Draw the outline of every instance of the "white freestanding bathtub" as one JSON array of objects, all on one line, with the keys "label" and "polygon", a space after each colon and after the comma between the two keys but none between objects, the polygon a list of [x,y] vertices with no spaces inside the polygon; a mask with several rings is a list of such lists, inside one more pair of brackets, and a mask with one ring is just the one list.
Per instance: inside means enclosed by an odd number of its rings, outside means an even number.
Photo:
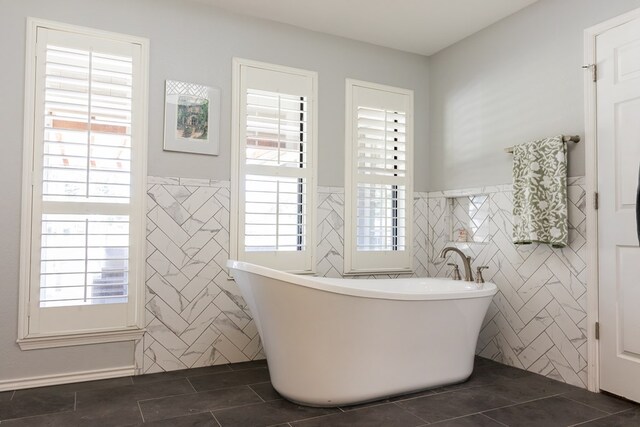
[{"label": "white freestanding bathtub", "polygon": [[312,406],[335,406],[363,402],[463,381],[472,373],[476,343],[483,319],[493,296],[497,291],[496,284],[486,283],[479,289],[476,283],[432,278],[363,280],[359,279],[333,279],[294,275],[247,263],[230,260],[227,264],[252,313],[266,353],[272,384],[279,393],[291,401]]}]

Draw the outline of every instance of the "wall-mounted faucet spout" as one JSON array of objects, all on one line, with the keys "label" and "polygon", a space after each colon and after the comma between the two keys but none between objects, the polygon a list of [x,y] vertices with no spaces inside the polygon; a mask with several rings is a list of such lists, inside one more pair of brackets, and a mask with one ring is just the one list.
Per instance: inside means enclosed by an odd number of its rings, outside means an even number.
[{"label": "wall-mounted faucet spout", "polygon": [[458,253],[461,257],[463,261],[464,268],[465,274],[465,281],[473,282],[474,280],[471,267],[471,257],[465,255],[462,251],[457,248],[453,247],[446,247],[441,251],[440,256],[441,258],[445,258],[448,252],[452,251]]}]

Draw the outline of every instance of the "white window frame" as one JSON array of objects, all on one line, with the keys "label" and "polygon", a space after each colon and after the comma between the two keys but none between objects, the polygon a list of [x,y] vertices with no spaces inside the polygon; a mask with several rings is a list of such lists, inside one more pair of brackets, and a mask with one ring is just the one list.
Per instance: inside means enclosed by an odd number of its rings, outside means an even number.
[{"label": "white window frame", "polygon": [[[414,142],[413,129],[414,106],[412,90],[404,89],[370,82],[351,79],[346,79],[345,136],[345,238],[344,275],[363,275],[375,273],[385,274],[398,273],[411,273],[413,269],[413,149]],[[406,226],[405,251],[357,251],[356,233],[357,229],[357,187],[360,182],[367,183],[371,180],[361,180],[358,174],[357,156],[358,152],[357,117],[354,113],[357,106],[354,102],[354,92],[355,88],[361,88],[387,92],[396,95],[406,97],[406,164],[405,177],[399,177],[393,181],[405,186],[406,190],[405,222]],[[382,179],[379,183],[388,183],[389,179]]]},{"label": "white window frame", "polygon": [[[231,207],[230,230],[230,259],[256,263],[276,269],[298,274],[314,274],[316,267],[316,224],[317,178],[317,135],[318,123],[317,119],[318,79],[316,72],[240,58],[233,58],[232,88],[231,173]],[[246,68],[277,72],[310,79],[312,85],[311,94],[307,102],[309,111],[308,137],[307,166],[312,169],[308,172],[306,185],[307,191],[307,222],[305,250],[301,252],[278,251],[245,253],[243,249],[244,241],[244,205],[245,143],[242,139],[243,131],[242,127],[246,125],[241,116],[243,89],[242,72]]]},{"label": "white window frame", "polygon": [[[147,160],[149,39],[147,39],[29,17],[27,21],[26,37],[23,171],[19,301],[18,344],[24,350],[121,341],[138,340],[144,334],[145,258],[145,210]],[[139,144],[132,144],[132,152],[130,235],[131,244],[129,249],[130,267],[126,320],[118,319],[117,323],[124,323],[124,326],[100,328],[90,326],[53,333],[43,333],[30,327],[30,316],[38,316],[40,309],[32,278],[39,270],[39,266],[32,262],[32,254],[35,248],[33,240],[36,235],[32,232],[33,215],[41,217],[42,211],[33,195],[38,193],[36,186],[42,186],[37,180],[41,171],[34,171],[36,164],[34,157],[37,143],[41,142],[41,137],[35,133],[38,126],[34,113],[37,109],[36,96],[37,33],[40,28],[134,44],[139,45],[140,59],[135,67],[140,82],[134,90],[137,103],[133,115],[135,139]],[[73,307],[80,309],[88,306]],[[93,305],[98,308],[102,305]]]}]

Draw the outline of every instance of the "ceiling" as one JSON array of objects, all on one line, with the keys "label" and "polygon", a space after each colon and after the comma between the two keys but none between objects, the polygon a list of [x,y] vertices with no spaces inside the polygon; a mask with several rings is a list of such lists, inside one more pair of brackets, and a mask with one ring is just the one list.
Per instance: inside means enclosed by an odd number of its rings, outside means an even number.
[{"label": "ceiling", "polygon": [[472,34],[533,3],[538,0],[196,0],[202,3],[210,4],[237,13],[288,24],[315,31],[348,38],[396,49],[428,56]]}]

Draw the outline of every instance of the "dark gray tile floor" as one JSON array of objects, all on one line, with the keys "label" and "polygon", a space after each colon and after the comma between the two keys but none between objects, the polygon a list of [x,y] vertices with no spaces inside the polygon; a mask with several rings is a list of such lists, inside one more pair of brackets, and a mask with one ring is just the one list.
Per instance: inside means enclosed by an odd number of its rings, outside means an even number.
[{"label": "dark gray tile floor", "polygon": [[477,357],[474,372],[469,380],[463,383],[353,406],[338,408],[315,408],[300,406],[282,399],[270,384],[267,365],[264,361],[225,365],[141,376],[5,392],[0,393],[0,427],[17,426],[138,426],[260,426],[314,427],[369,426],[394,427],[431,425],[443,427],[464,426],[492,427],[507,426],[640,426],[640,406],[605,394],[596,394],[537,375]]}]

